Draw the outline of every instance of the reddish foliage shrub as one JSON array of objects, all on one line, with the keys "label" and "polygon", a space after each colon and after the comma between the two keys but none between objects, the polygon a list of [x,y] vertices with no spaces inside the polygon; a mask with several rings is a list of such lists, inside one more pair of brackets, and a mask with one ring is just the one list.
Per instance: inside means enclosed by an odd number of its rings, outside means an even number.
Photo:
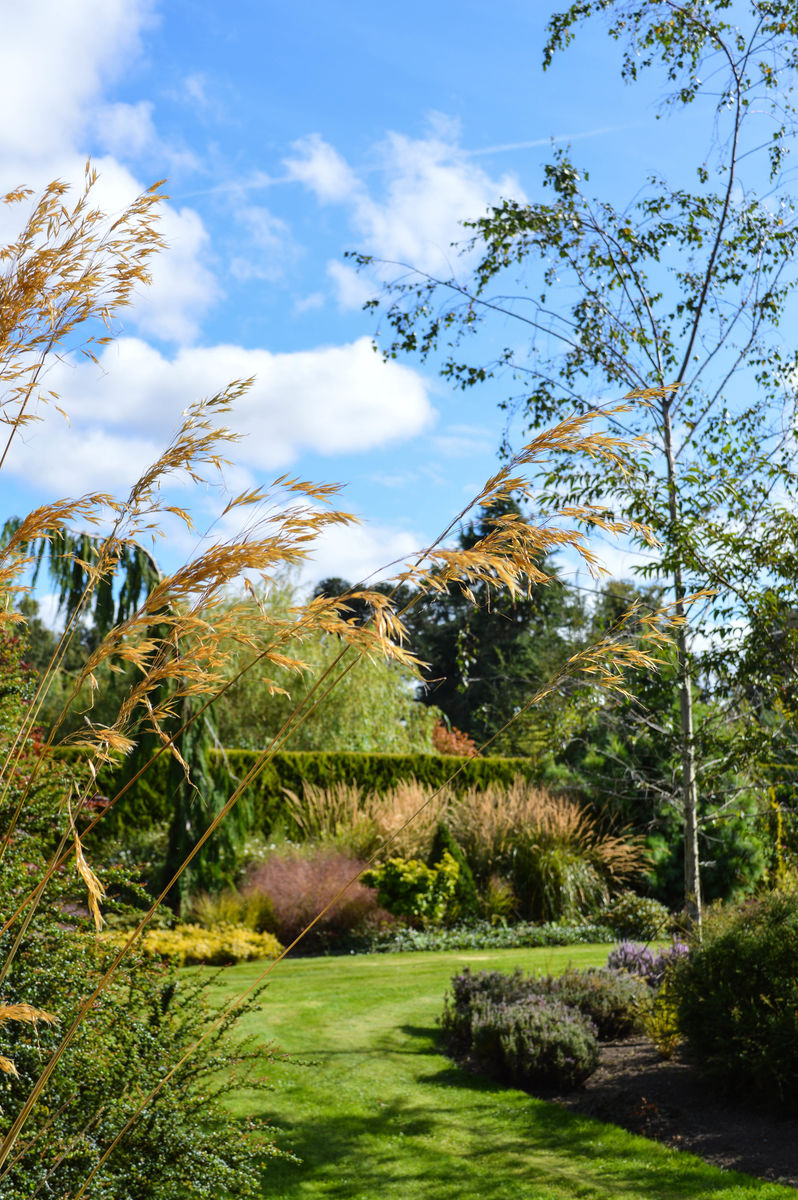
[{"label": "reddish foliage shrub", "polygon": [[[355,858],[330,850],[320,850],[311,856],[294,853],[275,852],[251,871],[244,891],[255,890],[269,895],[274,909],[274,932],[284,945],[288,945],[300,934],[331,900],[365,864]],[[298,953],[328,945],[338,936],[398,923],[393,917],[378,905],[376,891],[356,879],[325,913],[296,949]]]},{"label": "reddish foliage shrub", "polygon": [[473,757],[477,755],[477,750],[475,742],[470,736],[453,726],[449,728],[442,721],[438,720],[432,730],[432,741],[435,750],[441,754]]}]

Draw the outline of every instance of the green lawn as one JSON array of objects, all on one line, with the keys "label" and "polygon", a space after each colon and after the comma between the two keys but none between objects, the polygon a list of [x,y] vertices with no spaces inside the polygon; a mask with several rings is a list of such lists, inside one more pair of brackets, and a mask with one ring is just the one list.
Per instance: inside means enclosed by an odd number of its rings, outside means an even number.
[{"label": "green lawn", "polygon": [[[695,1158],[563,1110],[457,1069],[436,1049],[435,1023],[450,976],[460,967],[558,971],[568,964],[597,966],[606,960],[606,946],[545,949],[379,955],[286,961],[277,966],[260,1012],[245,1017],[245,1031],[273,1042],[302,1062],[276,1064],[267,1070],[274,1092],[242,1092],[233,1103],[236,1115],[272,1114],[279,1144],[302,1158],[302,1165],[272,1160],[264,1176],[264,1195],[273,1200],[507,1200],[685,1200],[795,1197],[793,1190],[713,1169]],[[260,972],[259,964],[243,964],[226,970],[214,988],[217,1001],[237,993]]]}]

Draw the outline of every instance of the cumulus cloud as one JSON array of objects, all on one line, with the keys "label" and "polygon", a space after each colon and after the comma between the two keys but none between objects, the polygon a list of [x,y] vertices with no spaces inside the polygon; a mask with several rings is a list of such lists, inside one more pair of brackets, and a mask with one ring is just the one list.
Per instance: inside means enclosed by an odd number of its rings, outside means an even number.
[{"label": "cumulus cloud", "polygon": [[[391,132],[375,150],[373,166],[357,174],[333,146],[316,133],[293,144],[293,155],[285,161],[288,177],[309,188],[320,203],[345,205],[361,250],[382,259],[404,262],[423,271],[450,273],[456,254],[450,245],[464,237],[460,221],[477,216],[503,196],[525,197],[515,176],[491,177],[459,144],[457,126],[437,117],[427,138],[413,138]],[[340,304],[356,308],[372,290],[343,263],[328,266]]]},{"label": "cumulus cloud", "polygon": [[240,465],[258,475],[285,469],[304,451],[331,454],[368,450],[418,435],[431,426],[434,416],[422,378],[411,369],[376,356],[367,337],[346,345],[282,354],[227,345],[182,348],[170,359],[140,339],[124,338],[104,350],[99,363],[57,364],[47,377],[47,387],[58,392],[72,424],[68,426],[49,416],[47,423],[30,425],[12,449],[7,469],[31,483],[42,482],[66,494],[95,488],[125,490],[166,441],[188,403],[223,389],[232,380],[255,376],[255,383],[226,423],[243,437],[233,456]]},{"label": "cumulus cloud", "polygon": [[[105,102],[104,93],[138,55],[142,36],[153,20],[154,6],[151,0],[30,0],[25,4],[6,5],[0,42],[0,67],[6,95],[13,99],[0,110],[0,150],[7,185],[25,184],[39,190],[56,177],[80,187],[89,144],[108,152],[93,159],[101,177],[93,198],[109,214],[117,214],[155,180],[135,178],[125,162],[158,152],[161,159],[174,161],[175,156],[157,140],[153,105],[146,101],[134,104]],[[152,285],[124,319],[144,333],[180,343],[196,340],[201,319],[220,294],[209,264],[209,237],[198,214],[189,208],[177,209],[164,203],[160,220],[169,250],[155,261]],[[6,215],[0,235],[14,234]]]},{"label": "cumulus cloud", "polygon": [[65,146],[78,146],[92,119],[92,107],[108,82],[116,77],[126,63],[138,53],[142,33],[152,19],[153,4],[148,0],[28,0],[24,3],[4,5],[3,36],[0,40],[0,72],[6,97],[11,99],[0,111],[0,149],[4,162],[39,162],[42,166],[58,158]]},{"label": "cumulus cloud", "polygon": [[325,530],[314,544],[312,551],[300,572],[302,583],[311,584],[330,577],[341,577],[352,583],[363,581],[372,582],[395,575],[406,561],[412,558],[429,540],[422,535],[388,525],[359,524],[343,526],[332,526]]}]

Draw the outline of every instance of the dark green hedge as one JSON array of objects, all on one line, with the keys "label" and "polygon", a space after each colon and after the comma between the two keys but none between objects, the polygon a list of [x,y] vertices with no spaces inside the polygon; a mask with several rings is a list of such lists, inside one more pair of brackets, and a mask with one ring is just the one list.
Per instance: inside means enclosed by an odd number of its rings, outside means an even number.
[{"label": "dark green hedge", "polygon": [[[274,826],[285,820],[283,787],[301,793],[303,781],[322,787],[354,782],[366,791],[383,791],[412,777],[431,789],[439,787],[462,765],[463,769],[453,783],[454,790],[461,792],[475,785],[509,784],[517,774],[531,781],[538,779],[537,763],[532,759],[493,757],[471,759],[433,754],[374,754],[350,752],[284,752],[276,754],[250,786],[254,828],[268,835]],[[169,819],[170,807],[166,791],[168,756],[164,753],[120,801],[113,820],[107,825],[117,828],[143,822],[152,823]],[[255,751],[233,750],[225,752],[212,751],[210,756],[217,785],[222,792],[229,795],[259,757]],[[112,772],[101,771],[98,778],[97,791],[112,797],[117,790]],[[63,752],[65,757],[74,758],[73,752]]]}]

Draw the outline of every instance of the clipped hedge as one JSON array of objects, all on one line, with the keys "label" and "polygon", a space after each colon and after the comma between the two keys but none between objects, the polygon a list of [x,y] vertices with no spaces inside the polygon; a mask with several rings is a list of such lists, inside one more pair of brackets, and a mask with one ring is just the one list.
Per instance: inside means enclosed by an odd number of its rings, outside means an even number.
[{"label": "clipped hedge", "polygon": [[[514,777],[520,776],[534,782],[539,776],[539,767],[533,759],[500,757],[468,758],[435,754],[375,754],[351,752],[280,751],[263,769],[251,786],[254,816],[253,829],[268,836],[277,825],[283,825],[290,836],[292,829],[283,794],[284,787],[301,795],[303,781],[322,788],[341,783],[355,783],[366,792],[383,792],[412,777],[433,790],[443,785],[458,768],[463,768],[451,786],[457,794],[473,786],[510,785]],[[152,824],[169,820],[171,812],[167,791],[168,754],[162,754],[126,794],[106,827],[115,830],[145,822]],[[257,752],[248,750],[210,751],[209,760],[220,788],[229,792],[257,761]],[[105,768],[98,775],[97,792],[109,796],[115,795],[114,773]],[[59,756],[75,762],[79,757],[77,752],[68,749],[58,752]]]}]

